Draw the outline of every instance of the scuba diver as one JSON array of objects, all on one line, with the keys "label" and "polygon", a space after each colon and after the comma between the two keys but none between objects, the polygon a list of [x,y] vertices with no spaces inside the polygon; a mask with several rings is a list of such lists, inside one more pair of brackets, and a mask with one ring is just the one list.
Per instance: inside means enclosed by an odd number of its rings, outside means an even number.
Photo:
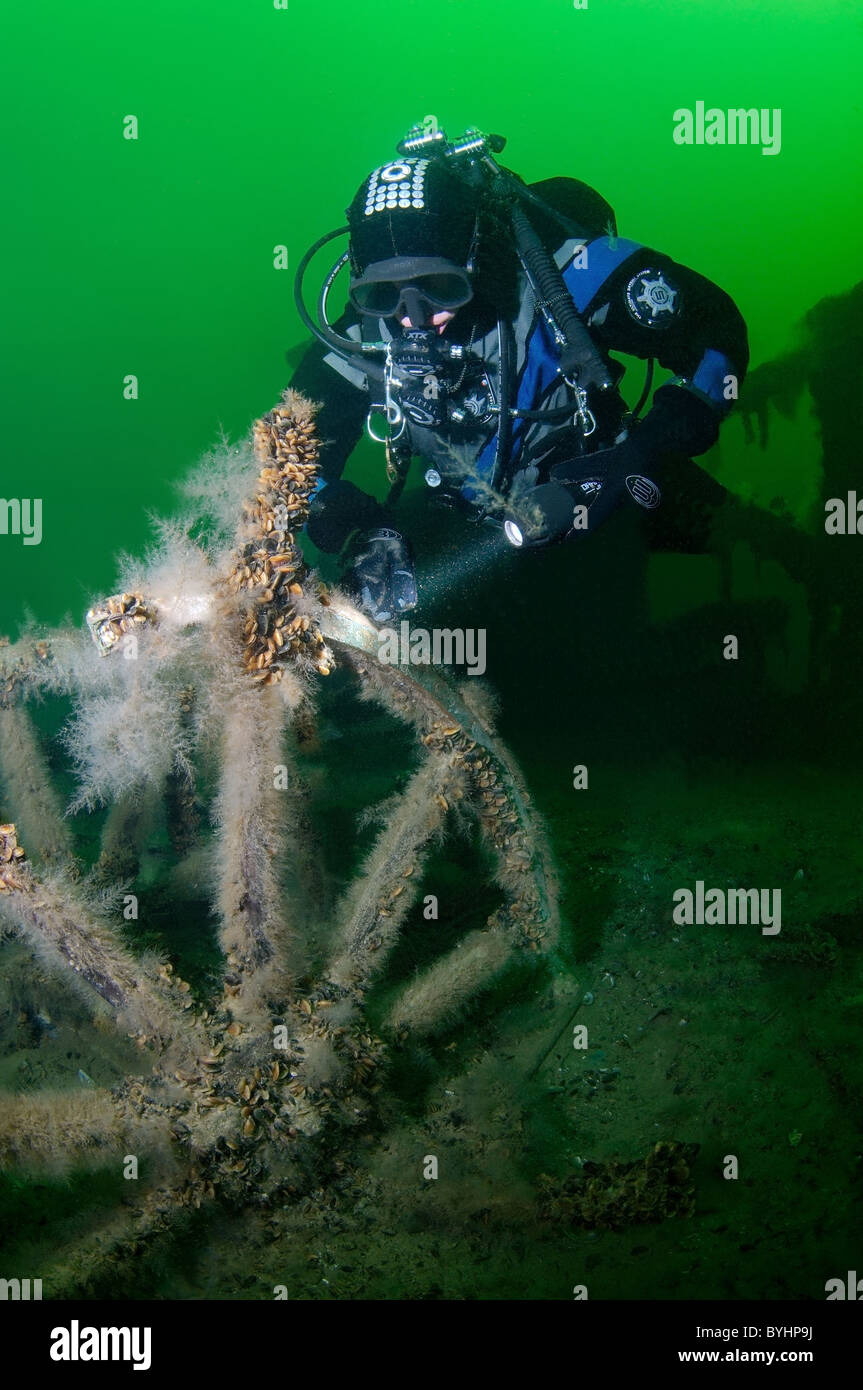
[{"label": "scuba diver", "polygon": [[[305,528],[315,545],[346,560],[345,583],[369,615],[381,622],[417,606],[412,546],[398,528],[394,510],[414,455],[423,460],[429,493],[479,522],[498,527],[513,546],[526,549],[573,541],[596,530],[620,504],[641,508],[646,517],[673,509],[686,492],[691,499],[674,524],[688,528],[725,493],[691,458],[712,448],[749,364],[746,325],[731,298],[715,284],[660,252],[617,236],[615,213],[603,197],[579,180],[558,176],[529,185],[496,162],[505,138],[472,130],[457,141],[416,128],[397,147],[398,158],[371,171],[346,210],[348,225],[321,238],[305,255],[296,274],[295,297],[303,321],[317,338],[296,369],[290,385],[320,403],[321,475]],[[340,476],[364,428],[385,447],[390,492],[384,505]],[[304,305],[303,280],[310,260],[325,243],[347,232],[350,244],[323,282],[316,323]],[[608,355],[614,350],[649,361],[639,404],[630,411],[618,389],[625,367]],[[349,305],[334,323],[326,315],[332,284],[346,263],[350,274]],[[637,419],[651,390],[654,359],[674,376],[657,389],[645,419]]]}]

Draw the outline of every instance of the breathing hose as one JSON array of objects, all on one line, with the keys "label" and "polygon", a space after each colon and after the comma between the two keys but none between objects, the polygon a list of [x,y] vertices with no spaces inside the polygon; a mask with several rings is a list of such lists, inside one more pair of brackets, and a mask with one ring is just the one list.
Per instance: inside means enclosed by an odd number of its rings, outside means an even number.
[{"label": "breathing hose", "polygon": [[546,307],[553,317],[565,339],[560,358],[561,371],[564,376],[573,377],[580,387],[593,386],[601,390],[611,390],[615,384],[574,306],[571,295],[559,270],[523,211],[517,205],[512,208],[512,226],[518,250],[527,271],[540,293],[540,307]]}]

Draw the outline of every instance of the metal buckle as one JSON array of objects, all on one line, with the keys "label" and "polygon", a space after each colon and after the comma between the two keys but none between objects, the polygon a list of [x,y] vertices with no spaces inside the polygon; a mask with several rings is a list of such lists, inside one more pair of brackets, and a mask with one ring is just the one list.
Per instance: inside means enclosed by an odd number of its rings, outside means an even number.
[{"label": "metal buckle", "polygon": [[[391,344],[388,344],[384,372],[384,403],[374,403],[367,414],[366,421],[366,428],[370,438],[377,442],[387,445],[389,441],[399,439],[406,426],[406,420],[399,406],[392,396],[391,383],[393,379],[392,366]],[[389,432],[385,435],[376,434],[371,423],[374,410],[385,412]],[[400,427],[394,432],[394,426]]]},{"label": "metal buckle", "polygon": [[[366,428],[370,438],[376,442],[386,444],[399,438],[406,428],[406,422],[400,408],[392,401],[389,406],[383,406],[379,404],[373,404],[366,417]],[[372,426],[372,416],[377,411],[385,411],[388,424],[392,425],[399,424],[397,432],[384,435],[377,435]]]},{"label": "metal buckle", "polygon": [[587,403],[587,391],[579,386],[574,379],[564,376],[564,381],[574,393],[576,398],[576,406],[572,418],[572,423],[580,422],[583,437],[588,437],[597,429],[596,418]]},{"label": "metal buckle", "polygon": [[[394,379],[396,385],[401,385],[400,381],[393,377],[392,347],[390,342],[387,347],[384,375],[384,403],[374,403],[367,414],[366,421],[366,428],[369,435],[375,442],[387,444],[389,440],[396,441],[406,429],[406,420],[400,406],[393,398],[391,386]],[[371,423],[374,410],[384,411],[390,429],[387,435],[379,435],[375,433]]]}]

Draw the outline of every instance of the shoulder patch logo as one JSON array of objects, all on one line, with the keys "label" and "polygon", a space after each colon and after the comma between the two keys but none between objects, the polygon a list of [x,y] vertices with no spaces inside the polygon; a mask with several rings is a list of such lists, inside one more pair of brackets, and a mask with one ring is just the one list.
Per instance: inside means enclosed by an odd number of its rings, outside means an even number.
[{"label": "shoulder patch logo", "polygon": [[628,283],[625,291],[627,307],[631,315],[638,323],[655,328],[665,327],[680,312],[680,290],[665,280],[662,271],[648,267],[638,272]]}]

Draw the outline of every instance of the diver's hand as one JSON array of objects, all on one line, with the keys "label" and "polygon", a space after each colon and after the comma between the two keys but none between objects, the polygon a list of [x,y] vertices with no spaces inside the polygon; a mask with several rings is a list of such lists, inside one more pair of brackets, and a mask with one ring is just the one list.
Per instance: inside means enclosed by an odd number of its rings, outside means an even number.
[{"label": "diver's hand", "polygon": [[408,542],[397,532],[389,528],[379,527],[357,536],[351,564],[344,581],[347,588],[354,594],[360,606],[377,622],[384,622],[415,607],[418,599],[413,559]]},{"label": "diver's hand", "polygon": [[655,509],[661,501],[660,488],[655,480],[656,462],[639,443],[636,431],[621,442],[608,449],[560,463],[550,470],[550,479],[572,490],[575,501],[587,506],[588,530],[593,530],[607,518],[624,499],[629,499],[647,511]]}]

